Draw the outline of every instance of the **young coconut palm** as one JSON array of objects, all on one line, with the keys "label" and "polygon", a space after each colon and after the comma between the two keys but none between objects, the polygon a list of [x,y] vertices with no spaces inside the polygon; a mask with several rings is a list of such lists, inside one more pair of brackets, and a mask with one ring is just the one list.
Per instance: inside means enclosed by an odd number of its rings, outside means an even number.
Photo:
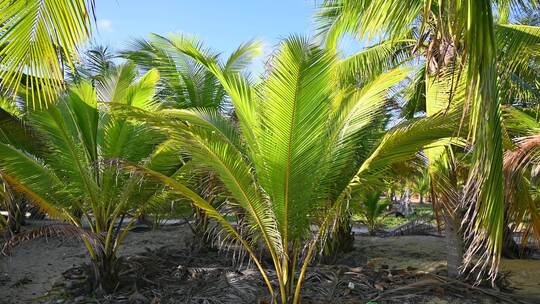
[{"label": "young coconut palm", "polygon": [[74,86],[50,109],[28,113],[25,122],[43,139],[46,151],[40,152],[25,149],[19,145],[5,142],[0,142],[0,170],[2,177],[11,187],[23,193],[50,216],[66,222],[17,235],[7,243],[6,249],[25,239],[46,235],[74,234],[84,241],[93,264],[96,287],[108,292],[113,290],[118,283],[118,272],[117,256],[122,240],[153,195],[163,189],[154,182],[146,181],[139,175],[126,173],[118,169],[116,159],[121,159],[150,168],[166,175],[171,175],[181,166],[180,159],[163,135],[143,123],[112,116],[107,103],[118,103],[149,111],[156,111],[155,87],[159,77],[157,70],[150,71],[137,80],[134,65],[125,65],[120,67],[94,89],[90,83],[84,82]]},{"label": "young coconut palm", "polygon": [[[451,134],[452,130],[459,121],[459,116],[447,117],[438,116],[397,126],[386,135],[373,140],[373,132],[380,132],[380,121],[385,117],[388,89],[402,80],[406,74],[399,69],[379,76],[360,87],[340,80],[345,66],[331,53],[320,48],[301,37],[291,37],[281,43],[279,50],[270,62],[270,70],[262,82],[254,85],[239,73],[229,71],[212,57],[208,57],[188,40],[175,40],[174,47],[198,61],[216,76],[230,97],[237,117],[239,127],[216,111],[202,110],[163,110],[156,113],[128,110],[131,115],[137,115],[168,132],[173,140],[192,157],[192,164],[213,170],[228,192],[229,199],[225,203],[238,210],[249,227],[234,227],[217,209],[184,185],[160,173],[134,166],[133,170],[138,170],[159,179],[178,192],[189,198],[222,226],[225,231],[243,246],[261,273],[272,297],[281,303],[299,303],[303,279],[309,263],[348,201],[350,192],[373,180],[373,173],[379,173],[390,164],[408,159],[425,146]],[[273,262],[279,293],[270,281],[269,275],[255,249],[256,244],[262,244]],[[239,231],[249,231],[247,236]],[[310,228],[314,225],[318,228],[314,231]]]},{"label": "young coconut palm", "polygon": [[370,192],[364,195],[363,195],[359,211],[362,216],[361,222],[364,223],[367,227],[370,235],[375,235],[378,229],[380,229],[381,223],[385,215],[385,211],[390,204],[390,200],[386,199],[381,202],[380,195],[382,194],[379,192]]}]

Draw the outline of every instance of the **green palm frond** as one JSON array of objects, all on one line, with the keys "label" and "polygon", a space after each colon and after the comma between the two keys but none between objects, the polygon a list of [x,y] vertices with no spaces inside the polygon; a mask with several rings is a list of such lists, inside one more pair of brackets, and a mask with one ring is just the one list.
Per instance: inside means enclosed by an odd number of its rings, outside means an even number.
[{"label": "green palm frond", "polygon": [[223,68],[214,56],[210,56],[194,42],[186,39],[175,39],[172,43],[172,47],[178,51],[190,57],[195,60],[203,66],[216,77],[230,98],[234,108],[235,114],[238,119],[243,139],[253,161],[260,153],[260,147],[255,135],[256,130],[260,128],[260,121],[258,116],[256,99],[257,95],[249,80],[243,74],[232,71],[224,71]]},{"label": "green palm frond", "polygon": [[[292,37],[282,42],[278,55],[274,57],[270,74],[260,89],[260,94],[264,98],[259,106],[262,127],[257,135],[261,150],[265,151],[261,162],[255,162],[260,183],[270,196],[285,244],[289,233],[294,234],[290,237],[294,239],[306,233],[292,230],[289,222],[297,223],[298,227],[305,227],[308,220],[305,216],[312,205],[308,203],[313,196],[318,182],[318,173],[320,169],[320,150],[326,143],[327,127],[331,94],[331,69],[335,59],[302,37]],[[307,177],[305,172],[312,172]]]},{"label": "green palm frond", "polygon": [[[137,162],[143,157],[147,156],[153,149],[155,145],[165,139],[159,132],[148,127],[144,123],[117,117],[109,113],[105,113],[101,119],[99,137],[102,155],[106,158],[117,158],[121,156],[130,161]],[[100,86],[97,87],[97,91],[104,102],[109,102],[113,105],[117,104],[127,106],[131,106],[142,110],[151,111],[157,110],[158,105],[155,99],[156,90],[156,86],[159,80],[159,73],[155,70],[151,70],[147,72],[138,79],[135,78],[134,65],[124,65],[119,67],[117,71]]]},{"label": "green palm frond", "polygon": [[175,48],[175,44],[191,43],[206,56],[212,58],[217,58],[218,55],[214,53],[195,38],[178,35],[172,35],[169,37],[165,37],[154,34],[147,40],[135,40],[130,50],[123,52],[123,56],[134,62],[145,70],[149,70],[153,68],[157,69],[161,75],[161,86],[160,95],[164,98],[176,104],[180,107],[220,107],[224,97],[224,91],[218,84],[214,76],[199,63]]},{"label": "green palm frond", "polygon": [[145,162],[145,166],[154,171],[159,172],[168,176],[172,175],[178,170],[180,166],[184,166],[186,161],[183,157],[180,151],[182,149],[180,144],[172,139],[167,139],[155,147],[154,151],[148,158]]},{"label": "green palm frond", "polygon": [[169,135],[178,146],[180,150],[188,152],[192,163],[211,169],[218,174],[220,180],[227,188],[231,198],[244,209],[255,230],[260,230],[264,238],[274,247],[273,251],[281,252],[282,243],[277,230],[275,217],[266,202],[258,188],[251,164],[243,152],[245,152],[238,133],[231,123],[214,110],[162,110],[157,117],[152,113],[136,112],[131,109],[131,116],[136,116],[160,128],[167,128]]},{"label": "green palm frond", "polygon": [[37,150],[41,143],[41,139],[37,135],[25,122],[26,113],[24,108],[21,107],[9,97],[0,96],[0,142],[10,144],[17,147],[20,147],[25,150],[29,150],[32,149]]},{"label": "green palm frond", "polygon": [[505,106],[503,109],[503,123],[506,130],[512,133],[513,137],[522,137],[527,136],[532,134],[536,134],[540,132],[540,122],[538,122],[536,118],[517,108],[509,106]]},{"label": "green palm frond", "polygon": [[64,192],[63,184],[57,175],[41,161],[32,156],[9,145],[0,143],[0,163],[2,179],[19,191],[26,194],[31,200],[45,212],[51,216],[61,219],[67,219],[67,213],[62,209],[70,207],[68,198],[72,194]]},{"label": "green palm frond", "polygon": [[120,66],[119,66],[109,72],[103,80],[99,81],[95,85],[98,97],[98,101],[105,102],[125,104],[127,100],[126,96],[130,86],[135,80],[137,76],[136,66],[132,64],[125,64]]},{"label": "green palm frond", "polygon": [[500,101],[497,95],[497,57],[496,39],[494,30],[491,1],[484,0],[480,1],[469,1],[467,8],[467,29],[465,37],[468,48],[468,63],[467,82],[470,99],[470,134],[474,149],[473,153],[474,165],[467,181],[465,196],[467,200],[469,210],[466,216],[470,223],[464,233],[472,241],[466,252],[465,259],[466,266],[473,262],[473,257],[477,254],[481,254],[484,263],[478,268],[483,269],[489,269],[489,274],[492,279],[496,278],[502,245],[502,234],[504,222],[504,200],[502,171],[503,163],[503,136],[502,131]]},{"label": "green palm frond", "polygon": [[497,50],[499,50],[499,64],[507,71],[514,72],[521,67],[527,67],[529,64],[531,59],[540,56],[540,52],[538,50],[540,43],[540,27],[521,25],[495,25],[494,30],[496,40]]},{"label": "green palm frond", "polygon": [[230,127],[226,129],[219,125],[219,119],[207,120],[204,122],[208,126],[214,122],[218,123],[211,129],[204,129],[197,126],[189,129],[189,134],[179,134],[179,138],[174,138],[179,141],[183,139],[185,148],[193,158],[194,162],[205,165],[206,167],[211,168],[215,171],[234,199],[247,213],[255,229],[260,230],[265,240],[274,247],[271,251],[282,252],[282,243],[280,235],[277,231],[275,214],[268,207],[267,203],[259,190],[251,165],[237,147],[238,140],[235,133],[234,129]]},{"label": "green palm frond", "polygon": [[456,135],[456,130],[459,125],[461,117],[461,112],[452,112],[447,114],[442,113],[430,117],[420,118],[400,124],[389,130],[376,149],[362,165],[358,171],[357,176],[358,179],[366,178],[373,174],[377,174],[384,169],[390,164],[395,163],[409,159],[417,152],[423,149],[436,146],[444,146],[452,143],[459,144],[459,140],[454,138]]},{"label": "green palm frond", "polygon": [[326,158],[328,171],[325,175],[323,183],[327,185],[329,191],[338,194],[342,192],[356,172],[358,167],[368,156],[379,142],[383,135],[389,118],[387,107],[388,103],[388,89],[396,85],[406,77],[406,71],[402,69],[397,69],[380,75],[360,89],[354,89],[344,99],[336,98],[339,103],[334,111],[329,128],[330,132],[328,140]]},{"label": "green palm frond", "polygon": [[402,106],[400,116],[409,119],[415,117],[415,115],[419,113],[426,112],[426,72],[426,66],[422,66],[416,70],[410,80],[409,85],[405,88],[404,92],[404,96],[405,102]]},{"label": "green palm frond", "polygon": [[2,30],[0,36],[0,62],[2,66],[0,73],[2,85],[12,92],[18,92],[19,87],[23,85],[31,92],[28,102],[35,106],[45,106],[54,101],[60,89],[64,88],[64,62],[72,68],[78,56],[79,47],[88,40],[92,33],[94,9],[94,0],[57,1],[51,0],[33,0],[23,1],[1,0],[0,5],[0,22]]},{"label": "green palm frond", "polygon": [[537,103],[540,99],[539,86],[537,81],[540,71],[538,67],[540,56],[538,49],[540,45],[540,27],[521,25],[495,25],[495,31],[498,51],[499,79],[499,91],[501,102],[507,104],[529,102],[533,102]]},{"label": "green palm frond", "polygon": [[328,0],[323,2],[320,10],[317,15],[318,31],[319,35],[323,37],[327,44],[331,48],[335,48],[338,41],[341,36],[346,33],[351,33],[360,38],[374,38],[378,35],[385,36],[392,40],[402,38],[408,34],[410,26],[413,22],[417,21],[419,15],[423,12],[424,6],[428,1],[423,0],[391,1],[367,1],[363,0],[359,1],[349,0]]},{"label": "green palm frond", "polygon": [[514,20],[520,18],[523,14],[528,12],[533,11],[539,7],[540,2],[536,0],[494,0],[494,5],[498,14],[497,22],[501,24],[507,23],[512,19]]},{"label": "green palm frond", "polygon": [[394,41],[384,41],[369,47],[346,58],[339,63],[338,70],[340,82],[346,84],[358,84],[361,82],[366,82],[371,80],[378,76],[382,73],[399,66],[411,58],[412,50],[415,46],[416,40],[410,39],[402,39]]},{"label": "green palm frond", "polygon": [[83,144],[87,151],[91,161],[95,161],[98,159],[97,138],[98,134],[97,133],[99,118],[98,108],[95,89],[88,83],[82,83],[73,87],[72,87],[67,98],[65,100],[66,103],[70,103],[68,107],[73,115],[74,122],[77,126],[77,130],[81,138],[77,137]]},{"label": "green palm frond", "polygon": [[253,40],[239,46],[229,57],[226,61],[223,68],[226,74],[227,73],[243,72],[247,66],[251,63],[255,57],[259,56],[262,52],[262,42],[257,40]]},{"label": "green palm frond", "polygon": [[[66,178],[75,186],[77,195],[89,195],[94,205],[97,201],[97,197],[98,187],[91,169],[92,159],[90,158],[91,152],[82,140],[84,138],[81,134],[76,115],[73,114],[67,100],[62,100],[56,106],[40,112],[32,113],[30,120],[32,125],[41,135],[47,139],[47,152],[44,159],[61,175],[61,178]],[[91,122],[85,121],[80,122],[84,124]]]}]

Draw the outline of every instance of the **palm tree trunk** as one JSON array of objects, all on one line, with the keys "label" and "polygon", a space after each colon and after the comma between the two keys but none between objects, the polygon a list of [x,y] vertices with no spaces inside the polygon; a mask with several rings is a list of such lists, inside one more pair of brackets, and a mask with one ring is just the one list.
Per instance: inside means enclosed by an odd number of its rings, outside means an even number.
[{"label": "palm tree trunk", "polygon": [[354,248],[354,233],[352,230],[351,214],[347,212],[341,216],[338,224],[330,239],[329,239],[327,243],[322,257],[320,257],[322,262],[327,263],[332,263],[343,253],[351,252]]},{"label": "palm tree trunk", "polygon": [[105,255],[105,254],[96,260],[92,260],[93,272],[93,277],[94,281],[93,284],[96,290],[104,292],[106,294],[112,293],[117,287],[119,283],[118,268],[118,258],[114,255]]},{"label": "palm tree trunk", "polygon": [[454,216],[446,215],[444,216],[445,220],[445,231],[447,250],[447,266],[448,276],[452,278],[457,278],[460,274],[460,268],[463,264],[463,259],[464,249],[463,238],[460,232],[461,220],[461,216],[459,216],[459,212],[455,212]]},{"label": "palm tree trunk", "polygon": [[17,200],[16,193],[12,192],[10,188],[6,186],[5,189],[4,201],[7,213],[6,234],[7,239],[15,235],[20,232],[21,225],[23,225],[24,221],[25,209],[21,201]]},{"label": "palm tree trunk", "polygon": [[522,251],[519,246],[515,241],[513,237],[513,232],[508,225],[505,225],[504,230],[503,241],[502,256],[506,258],[512,259],[521,258],[522,256]]}]

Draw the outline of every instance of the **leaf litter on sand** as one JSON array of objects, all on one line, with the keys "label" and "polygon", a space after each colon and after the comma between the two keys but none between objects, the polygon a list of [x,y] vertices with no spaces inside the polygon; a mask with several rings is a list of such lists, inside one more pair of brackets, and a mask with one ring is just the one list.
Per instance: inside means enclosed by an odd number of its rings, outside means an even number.
[{"label": "leaf litter on sand", "polygon": [[[148,250],[140,254],[129,256],[121,260],[121,281],[116,291],[112,294],[99,297],[98,303],[178,303],[211,304],[271,303],[262,280],[257,270],[248,266],[236,267],[229,253],[209,250],[195,254],[186,249],[174,249],[170,247],[164,247],[156,250]],[[534,303],[534,301],[521,298],[507,292],[503,292],[487,287],[474,286],[464,282],[450,279],[439,273],[430,273],[411,268],[391,268],[386,265],[376,266],[369,263],[361,266],[329,265],[316,265],[309,267],[302,290],[303,294],[302,303],[312,304],[333,303],[430,303],[430,299],[438,298],[453,303]],[[45,303],[69,303],[97,303],[88,279],[89,266],[83,265],[64,272],[65,281],[57,285],[51,293]],[[268,269],[271,279],[275,282],[275,273]]]}]

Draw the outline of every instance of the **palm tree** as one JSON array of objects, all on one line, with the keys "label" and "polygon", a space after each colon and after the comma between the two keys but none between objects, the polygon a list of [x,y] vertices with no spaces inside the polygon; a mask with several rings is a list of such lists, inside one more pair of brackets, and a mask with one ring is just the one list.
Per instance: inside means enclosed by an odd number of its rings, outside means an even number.
[{"label": "palm tree", "polygon": [[424,199],[429,192],[430,181],[428,172],[422,172],[420,176],[416,176],[415,182],[414,180],[412,187],[413,192],[418,194],[419,196],[419,203],[422,204],[424,203]]},{"label": "palm tree", "polygon": [[360,209],[360,213],[363,217],[361,221],[367,226],[370,235],[375,235],[381,224],[381,220],[383,219],[386,208],[390,205],[390,201],[387,198],[384,202],[380,202],[380,192],[371,192],[364,195],[361,204]]},{"label": "palm tree", "polygon": [[118,159],[150,168],[165,175],[170,176],[181,171],[181,157],[160,132],[143,123],[132,121],[112,115],[109,104],[122,104],[152,112],[159,107],[154,99],[159,73],[153,69],[138,79],[133,65],[124,65],[119,67],[95,87],[86,81],[73,86],[54,106],[44,110],[30,112],[25,121],[45,142],[44,151],[32,151],[13,143],[0,142],[0,171],[5,182],[18,191],[22,192],[49,215],[68,223],[49,226],[15,236],[7,244],[7,249],[24,239],[43,235],[74,234],[83,240],[92,260],[96,287],[108,292],[113,290],[118,282],[117,254],[122,240],[141,212],[153,201],[152,196],[161,194],[163,187],[151,181],[145,181],[140,174],[129,174],[118,169]]},{"label": "palm tree", "polygon": [[79,63],[75,65],[75,70],[68,69],[66,78],[70,84],[82,81],[88,81],[95,85],[101,81],[116,68],[117,65],[115,61],[119,56],[107,46],[99,45],[93,45],[84,52]]},{"label": "palm tree", "polygon": [[[324,2],[319,15],[320,31],[330,49],[335,48],[340,37],[347,32],[361,38],[385,37],[372,47],[351,57],[351,64],[376,67],[377,71],[408,63],[418,67],[407,93],[413,102],[407,103],[406,109],[413,113],[421,110],[428,116],[447,111],[451,108],[462,108],[466,110],[462,120],[471,123],[468,133],[471,144],[473,164],[463,189],[452,176],[453,165],[451,151],[445,148],[429,149],[430,173],[435,194],[432,199],[446,205],[451,211],[447,213],[447,227],[456,227],[455,231],[447,229],[455,241],[449,244],[454,248],[460,248],[461,238],[456,237],[459,232],[460,215],[462,210],[467,219],[463,232],[470,241],[465,254],[465,265],[471,264],[475,255],[480,253],[484,263],[480,263],[482,270],[488,270],[492,279],[496,277],[502,244],[502,231],[504,224],[504,202],[502,172],[503,138],[500,103],[507,98],[512,90],[502,91],[503,86],[518,87],[518,75],[530,75],[526,63],[533,57],[533,46],[538,43],[538,29],[525,26],[504,24],[515,16],[510,12],[525,11],[537,5],[537,1],[363,1],[329,0]],[[457,275],[462,262],[461,258],[449,263],[449,275]],[[464,203],[460,203],[456,193],[449,195],[447,189],[455,189],[451,192],[463,192]],[[494,11],[498,13],[499,24],[495,24]],[[457,127],[455,135],[461,135]]]},{"label": "palm tree", "polygon": [[[220,54],[213,51],[196,38],[177,34],[166,37],[155,34],[151,34],[148,40],[141,39],[133,41],[129,50],[122,52],[123,57],[135,63],[144,71],[157,68],[161,75],[158,95],[162,102],[167,102],[169,106],[177,108],[187,108],[192,107],[217,109],[221,111],[230,110],[230,104],[227,100],[227,95],[217,78],[200,63],[178,50],[175,46],[185,40],[193,44],[208,57],[220,59]],[[252,41],[238,47],[224,62],[224,68],[229,72],[243,72],[255,56],[260,53],[260,42]]]},{"label": "palm tree", "polygon": [[[165,130],[190,156],[194,165],[211,169],[217,175],[229,197],[224,203],[245,220],[235,228],[219,210],[183,184],[152,170],[129,166],[137,172],[141,171],[160,180],[191,200],[221,225],[232,238],[243,246],[261,273],[272,297],[283,303],[299,303],[302,281],[309,263],[349,200],[350,193],[377,180],[376,176],[391,164],[411,158],[423,147],[451,134],[460,116],[436,116],[396,126],[385,135],[381,120],[385,121],[388,89],[402,80],[406,73],[399,69],[381,75],[359,87],[356,83],[344,81],[347,67],[330,52],[318,47],[305,38],[294,36],[284,40],[275,56],[271,59],[267,76],[259,83],[253,84],[239,72],[227,70],[226,66],[207,56],[188,40],[176,40],[173,46],[201,64],[217,78],[231,99],[238,122],[238,126],[218,112],[210,110],[164,110],[154,113],[132,110],[127,112]],[[271,257],[278,282],[279,294],[275,291],[268,274],[254,248],[260,242]],[[318,226],[315,232],[311,230],[312,225]]]},{"label": "palm tree", "polygon": [[92,33],[95,8],[95,0],[64,0],[60,1],[46,0],[0,0],[0,64],[3,68],[0,72],[0,82],[4,90],[11,92],[16,95],[22,86],[32,96],[27,100],[34,106],[44,106],[54,101],[57,94],[64,86],[64,64],[72,68],[78,57],[79,47],[88,40]]}]

